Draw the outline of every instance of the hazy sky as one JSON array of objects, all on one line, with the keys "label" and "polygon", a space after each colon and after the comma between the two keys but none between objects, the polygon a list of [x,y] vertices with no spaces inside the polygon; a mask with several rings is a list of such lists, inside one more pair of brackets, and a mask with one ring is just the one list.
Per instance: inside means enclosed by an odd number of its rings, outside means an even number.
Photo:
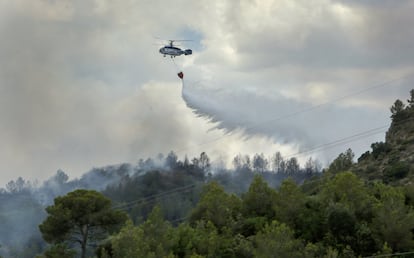
[{"label": "hazy sky", "polygon": [[[357,141],[348,141],[328,149],[326,144],[389,124],[389,108],[396,98],[407,99],[414,82],[414,1],[376,0],[368,1],[288,0],[226,1],[218,0],[192,1],[130,0],[126,1],[0,0],[0,186],[19,176],[29,179],[45,179],[61,168],[73,178],[94,167],[125,162],[135,162],[139,159],[175,150],[180,158],[187,154],[192,157],[205,150],[211,158],[229,162],[235,154],[273,153],[280,150],[285,157],[323,145],[322,150],[309,153],[326,163],[348,148],[352,148],[358,155],[367,150],[372,142],[384,140],[384,128],[364,136]],[[194,39],[182,45],[193,49],[193,56],[176,57],[176,65],[158,53],[157,37]],[[178,70],[183,70],[185,75],[184,88],[176,75]]]}]

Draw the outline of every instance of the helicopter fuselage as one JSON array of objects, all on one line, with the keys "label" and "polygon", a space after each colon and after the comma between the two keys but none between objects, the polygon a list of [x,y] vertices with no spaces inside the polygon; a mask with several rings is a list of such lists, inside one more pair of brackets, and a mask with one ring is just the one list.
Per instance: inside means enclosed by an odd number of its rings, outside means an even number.
[{"label": "helicopter fuselage", "polygon": [[177,47],[173,46],[165,46],[161,48],[160,48],[159,52],[164,55],[164,58],[166,55],[170,55],[172,57],[179,56],[183,54],[186,55],[190,55],[192,54],[192,50],[190,49],[183,50]]}]

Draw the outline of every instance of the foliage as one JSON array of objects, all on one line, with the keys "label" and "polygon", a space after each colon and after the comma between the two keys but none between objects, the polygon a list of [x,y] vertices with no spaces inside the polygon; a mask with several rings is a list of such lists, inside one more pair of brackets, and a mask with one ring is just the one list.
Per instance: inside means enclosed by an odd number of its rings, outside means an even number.
[{"label": "foliage", "polygon": [[313,197],[311,198],[305,198],[304,205],[302,209],[298,211],[295,225],[296,231],[296,235],[305,240],[314,243],[320,241],[324,236],[326,232],[326,228],[327,214],[324,212],[326,208],[324,203],[320,200],[322,199],[317,197]]},{"label": "foliage", "polygon": [[399,161],[386,168],[384,172],[384,180],[385,182],[392,181],[396,179],[400,179],[405,177],[409,172],[410,170],[410,166],[408,162],[403,161]]},{"label": "foliage", "polygon": [[275,212],[275,217],[276,219],[285,223],[292,228],[297,228],[297,222],[300,212],[304,209],[304,205],[306,200],[305,196],[295,182],[290,179],[286,179],[288,180],[284,180],[278,190],[278,194],[276,195],[274,208]]},{"label": "foliage", "polygon": [[338,174],[333,178],[326,182],[321,193],[321,198],[323,198],[324,202],[328,204],[334,204],[338,203],[342,205],[357,215],[361,218],[367,218],[363,216],[369,216],[370,206],[371,201],[366,188],[363,181],[354,174],[350,172],[344,172],[339,174]]},{"label": "foliage", "polygon": [[[97,257],[272,257],[361,257],[407,251],[414,249],[414,191],[412,185],[413,174],[414,128],[412,122],[414,95],[413,89],[407,105],[397,101],[391,109],[392,123],[384,142],[376,142],[371,145],[372,150],[363,154],[355,164],[351,148],[340,154],[321,175],[319,162],[310,158],[302,169],[296,158],[284,159],[279,151],[268,159],[262,153],[251,156],[239,154],[233,160],[234,170],[213,170],[209,158],[205,152],[194,158],[180,161],[174,152],[154,158],[140,159],[137,165],[125,164],[93,170],[81,179],[92,182],[104,177],[104,195],[113,200],[117,207],[127,211],[131,219],[119,233],[108,231],[87,241],[100,245],[96,252]],[[51,249],[43,254],[55,253],[65,257],[63,244],[73,247],[68,237],[73,233],[70,209],[63,209],[53,223],[60,226],[44,235],[52,241]],[[1,197],[11,197],[16,200],[30,194],[34,185],[19,177],[0,191]],[[54,194],[88,184],[69,181],[64,171],[58,171],[55,177],[44,183]],[[7,245],[0,250],[8,250],[7,257],[32,257],[44,249],[45,243],[33,240],[20,251]],[[12,222],[2,202],[1,233],[6,234],[9,229],[8,223]],[[33,207],[34,211],[40,207],[32,201],[18,202],[24,206]],[[15,217],[25,217],[19,212],[11,214]],[[104,228],[97,231],[104,232]]]},{"label": "foliage", "polygon": [[393,106],[391,106],[390,110],[392,114],[393,119],[394,118],[402,112],[404,111],[405,107],[404,103],[400,100],[398,99],[394,102]]},{"label": "foliage", "polygon": [[372,144],[371,143],[372,153],[373,156],[376,160],[381,154],[385,154],[391,151],[391,147],[390,144],[382,142],[377,142]]},{"label": "foliage", "polygon": [[349,149],[345,152],[340,154],[330,165],[328,169],[329,172],[334,174],[339,172],[343,172],[349,170],[353,164],[353,159],[355,155],[354,154],[351,149]]},{"label": "foliage", "polygon": [[294,238],[294,233],[289,227],[284,224],[280,224],[276,221],[272,221],[271,224],[266,225],[264,229],[257,234],[254,238],[254,242],[256,247],[254,253],[255,257],[261,258],[274,257],[304,257],[305,255],[303,242]]},{"label": "foliage", "polygon": [[[413,249],[414,216],[411,204],[412,193],[409,188],[401,189],[379,183],[367,184],[351,172],[337,172],[332,177],[329,173],[317,181],[319,190],[306,193],[291,179],[284,180],[276,190],[263,179],[266,174],[254,175],[248,189],[240,197],[226,192],[223,187],[213,180],[205,184],[195,205],[191,210],[188,222],[179,223],[175,228],[166,218],[163,208],[172,209],[159,200],[143,222],[136,225],[130,220],[120,231],[103,242],[97,252],[98,257],[237,257],[347,257],[366,256],[389,252],[391,248],[395,252]],[[154,173],[142,178],[146,183],[161,187],[168,182],[158,180],[166,178],[164,173]],[[63,212],[59,218],[64,221],[66,216]]]},{"label": "foliage", "polygon": [[111,201],[99,193],[93,190],[84,190],[80,189],[69,193],[67,195],[55,198],[54,205],[49,206],[45,209],[49,215],[43,223],[38,226],[44,239],[48,242],[53,244],[68,243],[76,243],[81,245],[81,256],[85,258],[86,250],[88,245],[106,237],[108,232],[112,232],[119,225],[125,221],[126,217],[125,213],[120,211],[111,209]]},{"label": "foliage", "polygon": [[[390,110],[392,114],[391,117],[393,122],[399,122],[403,121],[409,117],[409,109],[407,109],[405,105],[401,100],[397,99],[394,103]],[[411,102],[409,107],[412,107],[412,103]]]},{"label": "foliage", "polygon": [[51,246],[45,251],[43,256],[39,256],[38,258],[71,258],[75,257],[76,253],[75,251],[69,248],[68,247],[66,244],[59,243]]},{"label": "foliage", "polygon": [[253,180],[250,186],[248,192],[242,195],[243,205],[243,215],[250,217],[255,217],[262,216],[270,219],[274,217],[274,211],[276,192],[275,190],[271,189],[261,176],[256,175]]},{"label": "foliage", "polygon": [[167,222],[163,220],[160,209],[159,207],[155,207],[146,222],[138,227],[134,227],[131,221],[130,221],[125,225],[117,236],[112,239],[113,257],[172,257],[172,252],[171,252],[173,241],[173,233],[171,225]]},{"label": "foliage", "polygon": [[233,195],[227,194],[222,187],[215,182],[211,182],[205,186],[201,195],[200,201],[194,209],[190,217],[190,222],[194,224],[198,221],[208,221],[212,223],[218,230],[222,230],[225,227],[230,227],[234,224],[235,220],[240,212],[240,207],[241,203],[239,198]]},{"label": "foliage", "polygon": [[386,183],[398,185],[411,184],[414,177],[412,166],[413,162],[414,142],[414,110],[413,106],[414,96],[414,89],[410,91],[410,99],[407,100],[408,104],[407,106],[400,100],[396,100],[392,107],[390,108],[392,121],[391,125],[386,133],[386,137],[385,142],[377,142],[371,144],[372,152],[366,151],[358,160],[358,164],[353,165],[350,169],[359,175],[369,180],[381,180]]},{"label": "foliage", "polygon": [[373,220],[373,228],[377,237],[378,244],[382,245],[387,243],[392,250],[397,250],[401,251],[412,250],[414,247],[413,233],[414,225],[414,214],[413,207],[405,205],[405,197],[402,189],[392,187],[377,183],[373,191],[378,201],[375,206],[375,213],[376,215]]}]

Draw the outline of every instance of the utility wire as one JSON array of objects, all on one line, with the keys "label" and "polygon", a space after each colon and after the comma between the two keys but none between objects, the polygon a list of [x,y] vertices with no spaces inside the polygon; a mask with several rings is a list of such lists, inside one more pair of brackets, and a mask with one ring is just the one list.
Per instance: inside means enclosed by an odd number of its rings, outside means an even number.
[{"label": "utility wire", "polygon": [[[303,154],[308,154],[312,152],[318,151],[321,149],[325,149],[340,145],[373,135],[384,131],[378,131],[384,129],[389,126],[382,126],[368,130],[349,136],[327,143],[302,151],[284,157],[287,158]],[[188,191],[203,183],[199,184],[192,184],[180,187],[167,191],[156,194],[150,195],[128,202],[113,206],[113,208],[118,209],[122,209],[129,208],[134,204],[150,202],[158,199],[162,199],[167,197],[173,194]],[[399,121],[393,124],[396,126],[409,121],[413,121],[414,119],[413,117],[410,117]]]},{"label": "utility wire", "polygon": [[331,142],[316,146],[312,148],[301,151],[285,156],[287,158],[299,156],[308,154],[321,151],[322,150],[331,148],[342,145],[346,143],[347,143],[359,140],[375,134],[383,133],[384,131],[388,126],[383,126],[381,127],[375,128],[349,136],[336,140]]},{"label": "utility wire", "polygon": [[404,79],[412,75],[406,75],[401,77],[400,77],[389,80],[361,90],[359,91],[353,92],[346,95],[335,98],[327,101],[323,103],[317,104],[307,108],[290,113],[281,116],[265,121],[258,123],[246,129],[247,130],[258,127],[262,124],[273,122],[292,117],[293,116],[314,110],[323,106],[324,106],[341,101],[350,97],[352,97],[363,94],[363,93],[376,89],[392,85],[393,83]]},{"label": "utility wire", "polygon": [[[188,191],[194,188],[200,184],[192,184],[180,187],[167,191],[160,193],[147,196],[125,203],[118,205],[113,206],[114,209],[124,210],[132,207],[133,205],[141,203],[149,203],[156,200],[163,199],[169,197],[173,194],[175,194]],[[364,131],[344,138],[328,143],[314,147],[314,148],[303,151],[287,156],[287,157],[300,155],[312,152],[316,150],[322,149],[329,148],[349,142],[357,140],[375,134],[379,133],[378,130],[382,130],[388,126],[379,127]],[[414,252],[408,252],[404,253],[397,253],[384,255],[372,256],[364,257],[364,258],[387,257],[397,255],[403,255],[410,254],[414,253]],[[399,125],[406,122],[414,120],[414,118],[410,117],[394,123],[394,125]],[[179,222],[188,219],[188,215],[168,222],[172,223]],[[320,179],[313,180],[306,183],[303,184],[308,184],[313,183],[317,181],[323,180],[323,178],[318,178]]]},{"label": "utility wire", "polygon": [[185,186],[176,188],[171,190],[162,192],[157,194],[150,195],[125,203],[113,206],[114,209],[120,209],[122,210],[130,208],[134,205],[142,203],[148,203],[159,199],[163,199],[170,196],[170,195],[191,190],[197,186],[197,184],[192,184]]},{"label": "utility wire", "polygon": [[[323,149],[331,148],[340,145],[367,137],[375,134],[382,133],[382,130],[388,127],[388,125],[367,130],[350,136],[349,136],[327,143],[302,151],[284,157],[287,158],[319,151]],[[202,185],[203,183],[198,184],[192,184],[180,187],[167,191],[156,194],[150,195],[125,203],[113,206],[114,209],[124,210],[132,207],[133,205],[141,203],[149,203],[157,200],[166,198],[173,194],[175,194],[188,191],[194,188],[198,185]],[[413,121],[414,119],[413,117],[409,117],[394,123],[394,126],[397,126],[406,122]],[[186,219],[186,217],[174,220],[169,222],[171,223]],[[322,180],[321,178],[317,180],[312,180],[311,182]]]},{"label": "utility wire", "polygon": [[[285,114],[268,120],[259,122],[252,125],[246,128],[245,131],[249,131],[250,130],[258,127],[264,124],[279,121],[285,119],[304,113],[309,112],[324,106],[341,101],[348,98],[363,94],[364,93],[376,89],[389,86],[396,82],[412,76],[412,74],[409,74],[380,83],[370,87],[368,87],[359,91],[353,92],[346,95],[335,98],[322,103],[311,106],[307,108],[290,113]],[[208,141],[204,142],[188,147],[183,148],[175,151],[179,153],[191,149],[216,142],[224,138],[227,134],[223,135]],[[183,85],[184,81],[183,79]],[[184,84],[183,88],[184,89]]]},{"label": "utility wire", "polygon": [[[372,135],[385,132],[384,129],[388,128],[389,126],[390,125],[385,125],[383,126],[371,129],[349,136],[336,140],[332,142],[326,143],[309,149],[288,155],[287,158],[311,153],[320,151],[321,150],[330,148],[361,139],[365,138]],[[406,122],[413,121],[414,119],[413,117],[409,117],[407,118],[399,121],[393,124],[396,126]]]}]

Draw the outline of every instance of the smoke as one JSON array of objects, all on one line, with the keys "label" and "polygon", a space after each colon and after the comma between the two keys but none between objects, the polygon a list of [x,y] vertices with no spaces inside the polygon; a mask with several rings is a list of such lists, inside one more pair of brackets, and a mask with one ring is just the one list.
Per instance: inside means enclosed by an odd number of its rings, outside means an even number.
[{"label": "smoke", "polygon": [[[314,2],[298,1],[293,4],[287,1],[272,1],[262,4],[232,2],[222,7],[217,18],[203,28],[203,51],[195,54],[194,64],[200,68],[189,67],[190,73],[199,76],[192,81],[185,78],[182,97],[197,115],[218,123],[218,127],[228,131],[243,130],[247,136],[264,135],[279,143],[297,145],[303,150],[327,143],[390,123],[388,108],[396,98],[406,95],[410,89],[413,79],[393,83],[360,95],[338,101],[334,100],[369,87],[412,73],[412,52],[409,47],[413,41],[413,33],[405,25],[414,18],[406,13],[412,9],[412,2],[406,1],[389,7],[389,1],[377,1],[373,3],[357,3],[353,1],[320,1],[317,9]],[[318,153],[330,160],[339,153],[350,147],[358,154],[367,150],[372,142],[384,140],[384,135],[375,135],[354,143],[344,145]],[[319,105],[328,102],[328,105]]]},{"label": "smoke", "polygon": [[61,170],[58,170],[55,175],[46,180],[40,185],[26,181],[20,177],[16,180],[11,181],[6,185],[7,191],[0,188],[0,256],[5,257],[33,257],[34,254],[41,253],[45,245],[40,232],[38,226],[46,217],[45,207],[53,204],[53,200],[58,196],[61,196],[80,188],[85,189],[103,190],[108,186],[119,182],[121,178],[127,175],[131,175],[138,170],[129,164],[119,164],[92,169],[77,179],[70,180],[67,174]]},{"label": "smoke", "polygon": [[[370,129],[387,124],[383,114],[375,109],[363,108],[353,106],[341,105],[340,101],[324,102],[320,104],[313,104],[310,100],[305,98],[300,101],[296,98],[290,98],[277,93],[273,94],[263,95],[248,89],[239,89],[235,91],[226,91],[225,86],[221,89],[214,88],[205,83],[190,83],[183,81],[182,97],[186,103],[198,116],[206,118],[217,124],[216,128],[223,129],[229,132],[242,130],[247,138],[259,135],[268,137],[279,144],[299,146],[299,151],[305,151],[320,145],[334,141]],[[372,142],[378,141],[378,134],[363,139],[358,146],[350,144],[339,146],[333,153],[331,149],[322,149],[322,152],[314,155],[325,160],[331,160],[344,150],[350,147],[358,154],[367,150]],[[290,153],[282,153],[285,155]]]},{"label": "smoke", "polygon": [[[166,155],[158,154],[155,158],[139,159],[137,164],[124,163],[93,168],[78,178],[69,180],[69,176],[62,170],[58,170],[56,174],[46,180],[41,184],[34,182],[27,181],[20,177],[16,180],[11,181],[6,185],[6,189],[0,189],[0,255],[7,257],[31,257],[42,252],[46,244],[43,240],[37,226],[47,217],[45,210],[47,206],[52,205],[55,198],[66,194],[77,189],[92,189],[105,192],[108,187],[115,186],[115,190],[125,179],[136,178],[143,175],[149,171],[167,171],[168,176],[175,173],[180,174],[187,170],[189,177],[194,176],[194,171],[207,173],[211,172],[214,179],[225,185],[227,191],[240,194],[247,190],[254,175],[254,157],[252,163],[246,161],[241,169],[227,170],[221,162],[214,163],[210,158],[204,159],[208,163],[198,162],[193,160],[201,161],[201,155],[181,161],[173,151]],[[263,166],[262,174],[271,187],[277,187],[288,174],[271,172],[269,167]],[[296,176],[303,181],[305,173],[297,171]],[[179,176],[173,180],[180,181],[183,177]],[[128,198],[137,198],[132,195]]]},{"label": "smoke", "polygon": [[[220,123],[219,127],[233,132],[235,127],[246,131],[245,136],[263,134],[282,142],[309,146],[330,132],[314,128],[332,123],[344,124],[325,116],[334,111],[326,110],[314,116],[297,116],[303,123],[293,126],[285,119],[266,124],[264,121],[306,108],[326,96],[330,97],[360,87],[366,82],[396,76],[412,69],[412,46],[413,32],[408,24],[412,23],[412,2],[406,1],[390,6],[383,1],[367,4],[345,1],[298,1],[293,4],[289,1],[243,2],[202,1],[177,3],[160,1],[122,3],[103,1],[29,1],[18,0],[0,2],[0,33],[1,37],[0,58],[0,158],[3,184],[18,174],[27,177],[45,179],[59,167],[77,176],[94,165],[110,164],[132,159],[142,151],[152,154],[197,144],[199,138],[183,142],[183,138],[204,130],[206,126],[198,126],[201,120],[191,119],[171,97],[168,87],[173,87],[174,74],[153,45],[153,36],[189,38],[194,40],[193,55],[180,58],[187,68],[193,67],[214,75],[216,92],[202,84],[198,90],[191,84],[185,85],[184,94],[188,104],[199,114]],[[381,98],[369,98],[369,102],[377,105],[387,96],[393,99],[396,95],[385,91]],[[131,93],[140,89],[145,89],[139,93],[151,97],[145,99]],[[359,105],[367,105],[367,98],[361,99]],[[385,103],[384,115],[392,100]],[[167,89],[160,88],[161,81]],[[315,121],[318,125],[308,125]],[[204,74],[195,80],[203,79]]]},{"label": "smoke", "polygon": [[11,181],[6,185],[6,189],[0,188],[0,256],[5,257],[31,257],[42,252],[46,245],[42,237],[38,227],[47,216],[45,209],[47,206],[52,205],[55,198],[66,194],[77,189],[90,189],[102,191],[109,186],[119,184],[123,178],[142,175],[149,171],[156,169],[165,170],[170,170],[169,163],[178,163],[176,155],[171,161],[171,157],[175,155],[172,152],[166,156],[160,154],[155,158],[140,159],[138,164],[125,163],[93,168],[78,178],[69,180],[69,176],[63,171],[59,170],[52,176],[40,184],[36,182],[27,181],[21,177]]}]

